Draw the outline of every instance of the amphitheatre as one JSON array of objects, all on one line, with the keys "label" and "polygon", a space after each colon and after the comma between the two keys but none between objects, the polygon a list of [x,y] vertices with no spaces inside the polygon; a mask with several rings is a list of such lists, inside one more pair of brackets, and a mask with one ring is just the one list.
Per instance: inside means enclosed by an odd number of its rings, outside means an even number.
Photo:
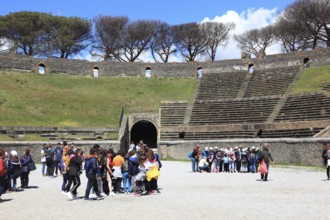
[{"label": "amphitheatre", "polygon": [[[330,62],[330,48],[291,53],[270,55],[262,59],[252,58],[243,54],[241,59],[210,62],[164,63],[143,63],[93,62],[81,60],[66,60],[54,58],[39,59],[13,54],[0,55],[0,69],[2,69],[2,78],[12,76],[18,90],[37,88],[37,83],[44,78],[51,77],[48,81],[61,78],[60,84],[67,80],[72,83],[66,86],[82,83],[78,80],[95,80],[99,83],[126,82],[125,86],[134,88],[136,80],[142,80],[141,89],[131,100],[138,99],[138,94],[154,108],[143,108],[144,103],[135,103],[141,106],[126,111],[125,103],[109,103],[104,108],[102,104],[110,94],[101,96],[103,101],[93,96],[94,102],[101,102],[100,111],[104,117],[100,119],[105,126],[90,124],[62,126],[55,122],[46,122],[38,126],[31,126],[28,121],[21,124],[19,116],[14,123],[13,127],[4,115],[0,132],[3,140],[0,145],[6,149],[10,146],[20,147],[33,146],[33,155],[37,155],[44,143],[54,143],[65,140],[87,148],[97,142],[118,149],[127,150],[131,141],[137,142],[142,139],[151,147],[157,149],[162,159],[183,160],[194,145],[232,147],[240,145],[250,145],[259,146],[265,142],[271,143],[272,152],[278,163],[321,166],[322,143],[329,141],[330,131],[330,97],[328,96],[330,81],[325,81],[329,75],[328,66]],[[153,83],[164,81],[174,84],[165,93],[169,94],[165,100],[161,98],[153,100],[152,95],[162,88],[148,88],[148,81]],[[18,114],[31,114],[33,119],[39,103],[34,100],[32,105],[25,109],[22,105],[17,108],[24,110]],[[305,88],[316,74],[320,72],[323,67],[323,82],[317,82],[310,91]],[[176,90],[181,93],[183,87],[189,87],[189,91],[182,97],[169,91]],[[1,108],[9,108],[6,102],[6,90],[2,94]],[[59,108],[65,109],[70,99],[66,99]],[[108,111],[116,116],[107,122]],[[35,139],[24,140],[24,136],[34,135]],[[115,95],[123,99],[127,96],[123,92]],[[87,104],[86,112],[93,108],[92,102]],[[88,84],[81,84],[81,94]],[[54,99],[54,93],[43,99]],[[251,66],[255,67],[253,73],[248,73]],[[62,87],[56,84],[58,91],[62,91]],[[188,80],[188,83],[178,84],[183,80]],[[144,98],[143,92],[151,94]],[[79,112],[79,106],[76,106],[75,112]],[[30,78],[35,80],[29,85]],[[150,78],[145,78],[148,71]],[[40,102],[47,102],[40,97]],[[94,118],[92,110],[90,118]],[[64,111],[56,114],[64,114]]]},{"label": "amphitheatre", "polygon": [[[160,219],[199,219],[203,218],[238,219],[327,219],[328,182],[323,171],[321,153],[323,143],[330,142],[330,99],[329,94],[330,80],[330,48],[286,54],[271,55],[261,59],[251,59],[248,55],[239,59],[202,63],[198,62],[182,63],[124,63],[92,62],[80,60],[40,59],[10,54],[0,55],[0,75],[1,79],[0,108],[1,113],[0,146],[7,151],[15,149],[20,153],[25,146],[30,147],[35,161],[39,161],[39,156],[42,145],[66,140],[82,147],[87,152],[89,147],[96,143],[116,149],[127,150],[131,141],[137,142],[142,139],[159,153],[163,162],[159,184],[161,194],[154,196],[137,197],[121,195],[90,203],[82,200],[69,201],[59,193],[62,178],[43,178],[38,170],[30,174],[30,188],[18,193],[7,193],[2,196],[1,213],[12,213],[13,207],[18,208],[13,215],[4,215],[0,219],[67,219],[86,219],[110,214],[118,219],[145,218],[146,213],[141,211],[141,205],[150,209]],[[177,160],[187,160],[187,154],[194,145],[227,147],[260,145],[266,142],[270,143],[270,149],[277,163],[282,165],[271,168],[269,182],[256,181],[260,174],[234,174],[227,173],[197,174],[190,171],[190,163]],[[86,178],[82,178],[82,183],[78,193],[82,196],[86,183]],[[250,66],[254,66],[254,72],[250,74]]]}]

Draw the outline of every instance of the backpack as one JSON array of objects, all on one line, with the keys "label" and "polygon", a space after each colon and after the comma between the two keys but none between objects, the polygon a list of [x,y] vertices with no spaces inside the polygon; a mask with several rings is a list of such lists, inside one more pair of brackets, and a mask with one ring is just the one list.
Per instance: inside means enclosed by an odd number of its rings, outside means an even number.
[{"label": "backpack", "polygon": [[128,172],[128,160],[125,160],[121,167],[121,172],[123,173],[124,172]]},{"label": "backpack", "polygon": [[92,161],[91,160],[93,159],[87,159],[89,160],[85,160],[84,168],[86,172],[90,172],[89,171],[91,167]]},{"label": "backpack", "polygon": [[59,164],[58,166],[58,170],[59,169],[61,174],[66,174],[67,172],[67,168],[65,163],[63,159],[62,159]]},{"label": "backpack", "polygon": [[13,174],[15,178],[16,178],[20,177],[21,171],[20,166],[19,165],[15,165],[14,168]]},{"label": "backpack", "polygon": [[250,155],[250,159],[253,160],[257,157],[256,156],[255,153],[251,153]]},{"label": "backpack", "polygon": [[330,150],[327,150],[326,154],[326,158],[329,159],[330,159]]},{"label": "backpack", "polygon": [[194,152],[189,152],[191,153],[188,153],[187,157],[188,155],[188,158],[192,158],[192,153]]}]

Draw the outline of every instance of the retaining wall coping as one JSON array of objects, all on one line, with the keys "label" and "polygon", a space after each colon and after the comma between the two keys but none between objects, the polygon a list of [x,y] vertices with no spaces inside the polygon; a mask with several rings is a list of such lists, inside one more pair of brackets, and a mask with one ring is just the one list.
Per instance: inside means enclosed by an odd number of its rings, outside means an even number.
[{"label": "retaining wall coping", "polygon": [[330,138],[261,138],[263,139],[257,138],[253,138],[251,139],[228,139],[208,140],[197,140],[177,141],[159,141],[158,144],[161,145],[170,145],[185,144],[189,143],[193,144],[200,143],[204,144],[211,143],[219,142],[220,143],[236,143],[234,142],[241,143],[254,143],[258,142],[263,143],[319,143],[330,142]]},{"label": "retaining wall coping", "polygon": [[[56,144],[60,141],[0,141],[0,145],[34,145],[51,144]],[[118,141],[67,141],[70,145],[70,143],[74,143],[76,145],[85,145],[102,144],[120,144],[120,142]],[[62,141],[59,142],[62,143]]]}]

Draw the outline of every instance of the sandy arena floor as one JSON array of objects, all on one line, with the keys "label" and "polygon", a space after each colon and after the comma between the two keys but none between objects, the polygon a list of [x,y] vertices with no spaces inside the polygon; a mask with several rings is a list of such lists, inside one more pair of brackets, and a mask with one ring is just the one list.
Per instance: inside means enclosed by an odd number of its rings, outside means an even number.
[{"label": "sandy arena floor", "polygon": [[[257,181],[259,174],[217,173],[190,173],[191,165],[187,162],[170,162],[164,161],[159,182],[161,193],[157,195],[137,197],[130,195],[119,195],[115,197],[107,197],[103,200],[97,201],[84,201],[83,199],[70,201],[61,192],[60,188],[63,177],[51,178],[41,176],[41,167],[30,174],[30,188],[22,192],[4,194],[1,198],[5,200],[0,203],[0,220],[10,219],[53,220],[68,219],[129,219],[133,220],[146,219],[214,219],[301,219],[330,219],[329,212],[329,198],[330,181],[326,181],[326,174],[309,168],[271,168],[268,182]],[[80,196],[83,196],[86,184],[86,179],[83,173],[81,186],[78,190]]]}]

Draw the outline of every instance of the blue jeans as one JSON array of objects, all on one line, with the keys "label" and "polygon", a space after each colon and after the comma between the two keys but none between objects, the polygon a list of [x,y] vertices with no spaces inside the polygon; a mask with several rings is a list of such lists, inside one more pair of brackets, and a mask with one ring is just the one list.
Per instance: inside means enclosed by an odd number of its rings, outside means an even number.
[{"label": "blue jeans", "polygon": [[256,160],[250,160],[250,168],[249,168],[251,173],[256,173]]},{"label": "blue jeans", "polygon": [[62,187],[62,191],[65,191],[65,187],[68,181],[68,174],[63,174],[63,180]]},{"label": "blue jeans", "polygon": [[131,178],[128,173],[129,172],[124,172],[123,175],[123,180],[124,192],[129,192],[131,191],[130,187],[131,189]]},{"label": "blue jeans", "polygon": [[44,177],[45,174],[46,162],[42,162],[42,174]]},{"label": "blue jeans", "polygon": [[6,177],[2,176],[0,178],[0,196],[4,193],[6,192],[6,183],[5,178]]},{"label": "blue jeans", "polygon": [[10,186],[11,191],[12,190],[16,190],[17,180],[16,182],[17,178],[15,178],[14,174],[11,174],[10,176],[10,180],[12,180],[12,182]]},{"label": "blue jeans", "polygon": [[197,164],[195,158],[190,158],[192,162],[192,171],[195,172],[196,172],[196,168]]}]

